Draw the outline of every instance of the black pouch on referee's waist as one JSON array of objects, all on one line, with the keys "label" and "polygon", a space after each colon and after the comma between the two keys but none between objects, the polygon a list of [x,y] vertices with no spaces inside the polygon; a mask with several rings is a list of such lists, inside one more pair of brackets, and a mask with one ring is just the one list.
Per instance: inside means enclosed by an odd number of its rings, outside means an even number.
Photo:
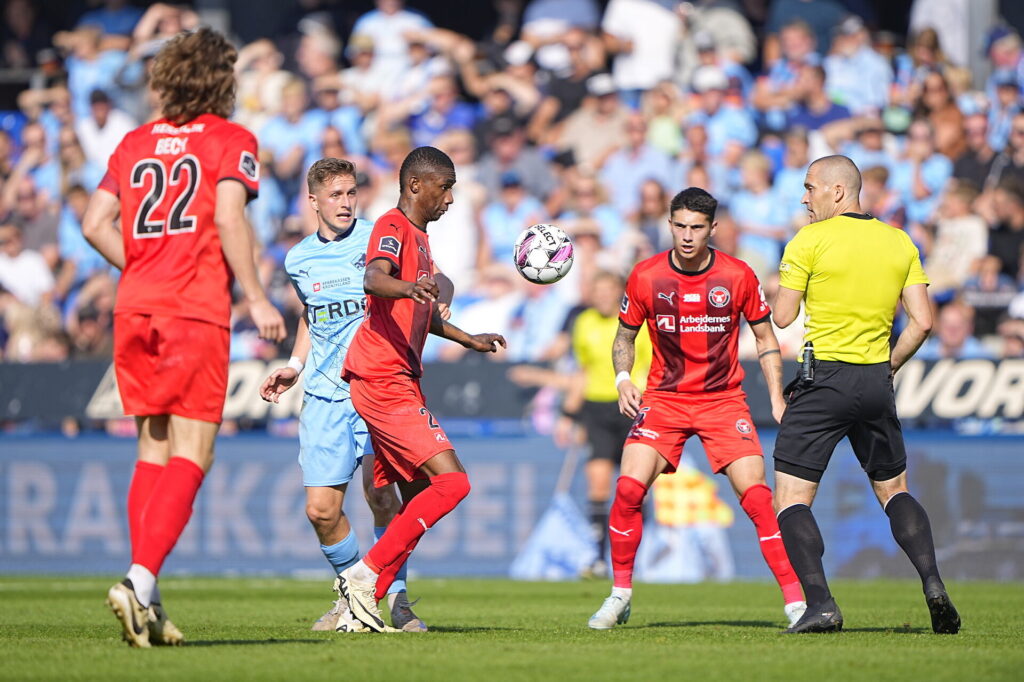
[{"label": "black pouch on referee's waist", "polygon": [[792,400],[795,394],[799,389],[808,387],[814,384],[814,376],[815,364],[813,344],[809,341],[804,344],[800,370],[798,376],[787,385],[784,390],[784,397],[787,404]]}]

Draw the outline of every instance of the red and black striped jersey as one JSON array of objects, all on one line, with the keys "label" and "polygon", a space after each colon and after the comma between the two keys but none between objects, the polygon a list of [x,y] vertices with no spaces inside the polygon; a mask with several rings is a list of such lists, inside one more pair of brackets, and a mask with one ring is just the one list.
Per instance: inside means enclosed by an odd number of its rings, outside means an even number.
[{"label": "red and black striped jersey", "polygon": [[679,269],[671,259],[671,251],[660,253],[637,264],[630,276],[620,308],[620,323],[632,329],[639,329],[646,320],[655,352],[646,390],[697,393],[725,391],[739,388],[744,374],[738,359],[738,342],[740,314],[752,325],[767,322],[771,312],[756,276],[745,262],[713,249],[708,267],[696,272],[686,272]]}]

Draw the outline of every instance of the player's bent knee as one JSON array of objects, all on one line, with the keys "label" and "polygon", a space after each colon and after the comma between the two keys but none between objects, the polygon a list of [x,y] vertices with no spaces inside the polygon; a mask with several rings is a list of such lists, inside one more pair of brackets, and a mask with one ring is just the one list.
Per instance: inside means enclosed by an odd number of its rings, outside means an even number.
[{"label": "player's bent knee", "polygon": [[431,479],[431,486],[435,488],[437,492],[450,500],[454,506],[468,495],[471,490],[471,486],[469,480],[468,475],[463,472],[455,472],[436,476]]},{"label": "player's bent knee", "polygon": [[310,522],[315,526],[333,526],[340,520],[343,515],[341,507],[319,500],[313,500],[306,503],[306,515]]}]

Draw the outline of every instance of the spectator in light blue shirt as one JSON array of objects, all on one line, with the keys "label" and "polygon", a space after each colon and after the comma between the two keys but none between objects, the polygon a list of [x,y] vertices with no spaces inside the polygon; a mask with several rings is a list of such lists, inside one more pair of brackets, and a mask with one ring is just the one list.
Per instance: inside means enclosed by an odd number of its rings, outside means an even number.
[{"label": "spectator in light blue shirt", "polygon": [[998,152],[1003,150],[1008,142],[1012,121],[1015,115],[1022,110],[1020,87],[1014,74],[1004,73],[994,79],[994,90],[995,96],[990,104],[988,118],[988,142],[992,149]]},{"label": "spectator in light blue shirt", "polygon": [[939,312],[935,331],[916,353],[916,357],[923,360],[937,360],[945,358],[962,359],[985,359],[994,357],[992,352],[973,336],[973,310],[965,305],[957,302],[946,304]]},{"label": "spectator in light blue shirt", "polygon": [[773,190],[782,211],[787,217],[787,224],[790,228],[806,223],[806,211],[800,202],[805,191],[804,182],[809,164],[809,144],[807,130],[800,128],[794,128],[786,133],[783,166],[776,172],[773,182]]},{"label": "spectator in light blue shirt", "polygon": [[306,87],[303,81],[295,77],[282,88],[280,113],[266,122],[257,135],[260,147],[272,154],[275,174],[282,183],[282,188],[289,197],[296,195],[299,189],[300,177],[305,169],[305,164],[310,148],[319,148],[321,137],[327,123],[323,116],[306,111],[308,101]]},{"label": "spectator in light blue shirt", "polygon": [[751,102],[760,114],[760,121],[769,129],[778,131],[786,128],[785,113],[795,103],[798,93],[796,89],[797,78],[805,65],[820,65],[821,60],[816,51],[816,40],[813,30],[804,20],[796,19],[785,24],[779,31],[779,46],[783,56],[769,65],[767,73],[758,79],[751,98]]},{"label": "spectator in light blue shirt", "polygon": [[833,51],[824,61],[824,67],[827,74],[826,89],[832,100],[847,107],[855,115],[880,112],[888,104],[889,92],[893,79],[893,71],[889,62],[871,47],[869,34],[860,18],[852,14],[836,28],[833,43]]},{"label": "spectator in light blue shirt", "polygon": [[379,70],[382,76],[387,79],[398,78],[408,63],[408,46],[405,36],[407,32],[432,28],[433,24],[422,13],[404,8],[404,0],[376,0],[376,9],[360,16],[353,26],[352,34],[372,37],[375,52],[374,68]]},{"label": "spectator in light blue shirt", "polygon": [[340,97],[340,84],[334,78],[315,81],[313,87],[313,97],[316,107],[308,111],[305,115],[309,122],[311,133],[319,130],[321,139],[307,148],[305,167],[308,168],[323,156],[320,149],[323,136],[328,128],[332,128],[341,134],[344,147],[348,155],[358,157],[366,156],[368,149],[360,128],[363,120],[361,111],[357,105],[342,105]]},{"label": "spectator in light blue shirt", "polygon": [[65,299],[68,303],[68,308],[73,302],[74,296],[83,283],[98,271],[109,271],[111,268],[103,257],[87,242],[82,233],[81,223],[89,198],[89,192],[80,185],[72,185],[66,193],[66,203],[62,209],[58,226],[58,249],[63,265],[59,280],[65,288]]},{"label": "spectator in light blue shirt", "polygon": [[501,175],[501,190],[498,199],[486,205],[482,213],[482,223],[490,248],[492,262],[507,262],[511,259],[515,242],[521,231],[530,225],[543,222],[545,218],[544,208],[540,201],[526,192],[522,179],[516,171],[507,171]]},{"label": "spectator in light blue shirt", "polygon": [[77,119],[88,118],[91,112],[90,95],[96,89],[107,91],[116,101],[119,93],[114,86],[117,75],[127,59],[127,53],[119,50],[100,50],[102,34],[96,26],[89,25],[60,36],[55,42],[70,53],[64,62],[68,75],[67,83],[71,96],[72,111]]},{"label": "spectator in light blue shirt", "polygon": [[782,254],[782,245],[788,234],[789,217],[777,194],[772,190],[770,161],[761,151],[751,150],[744,155],[740,162],[740,172],[743,184],[742,189],[733,195],[729,204],[729,210],[740,231],[739,243],[742,249],[760,254],[765,262],[776,263]]},{"label": "spectator in light blue shirt", "polygon": [[607,247],[615,243],[623,232],[624,226],[623,216],[611,205],[605,203],[605,193],[597,179],[588,175],[578,175],[571,181],[569,198],[566,210],[558,216],[558,223],[567,225],[577,221],[589,219],[594,221],[599,228],[601,247]]},{"label": "spectator in light blue shirt", "polygon": [[949,159],[935,151],[934,133],[929,121],[922,119],[918,119],[912,123],[908,131],[904,157],[893,165],[890,181],[892,188],[900,194],[902,202],[906,208],[907,223],[924,223],[931,219],[937,207],[942,191],[952,174],[952,164]]},{"label": "spectator in light blue shirt", "polygon": [[640,197],[639,190],[644,180],[653,179],[668,187],[672,179],[672,161],[665,153],[646,142],[647,125],[642,114],[631,113],[624,124],[627,142],[625,146],[612,154],[606,161],[600,173],[600,178],[619,213],[625,215],[632,213],[638,206]]},{"label": "spectator in light blue shirt", "polygon": [[872,167],[880,166],[890,169],[895,160],[893,155],[885,147],[885,132],[882,122],[877,119],[869,119],[857,132],[854,140],[844,144],[841,149],[841,153],[851,159],[858,168],[862,170]]},{"label": "spectator in light blue shirt", "polygon": [[722,154],[728,141],[738,141],[746,147],[753,146],[757,139],[757,129],[748,111],[725,103],[725,95],[729,85],[728,77],[718,66],[701,66],[693,72],[692,88],[699,96],[699,111],[692,116],[692,123],[704,125],[708,135],[707,152],[709,156],[716,157]]}]

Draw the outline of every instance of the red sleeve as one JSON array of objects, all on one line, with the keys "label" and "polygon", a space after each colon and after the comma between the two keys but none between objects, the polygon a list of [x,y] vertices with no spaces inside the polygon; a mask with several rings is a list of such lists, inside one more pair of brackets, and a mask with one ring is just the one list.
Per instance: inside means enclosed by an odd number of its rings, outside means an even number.
[{"label": "red sleeve", "polygon": [[752,325],[767,321],[770,317],[771,310],[766,300],[763,289],[754,272],[747,266],[743,274],[743,290],[745,295],[745,299],[742,305],[742,312],[748,323]]},{"label": "red sleeve", "polygon": [[120,196],[120,163],[121,153],[124,143],[124,139],[110,156],[108,162],[108,168],[104,176],[99,185],[99,187],[117,196]]},{"label": "red sleeve", "polygon": [[622,325],[632,329],[640,329],[647,317],[648,307],[645,294],[641,290],[641,281],[635,269],[629,277],[620,307],[619,321]]},{"label": "red sleeve", "polygon": [[258,159],[256,136],[243,128],[238,128],[223,141],[224,149],[217,175],[218,182],[226,179],[237,180],[245,186],[250,200],[255,199],[258,194],[260,165]]},{"label": "red sleeve", "polygon": [[[381,259],[387,260],[393,264],[397,270],[401,271],[401,258],[404,245],[405,235],[401,227],[384,218],[378,220],[375,224],[367,246],[366,263],[368,264],[374,260]],[[415,249],[415,244],[411,244],[411,248]],[[393,273],[396,277],[399,273]]]}]

